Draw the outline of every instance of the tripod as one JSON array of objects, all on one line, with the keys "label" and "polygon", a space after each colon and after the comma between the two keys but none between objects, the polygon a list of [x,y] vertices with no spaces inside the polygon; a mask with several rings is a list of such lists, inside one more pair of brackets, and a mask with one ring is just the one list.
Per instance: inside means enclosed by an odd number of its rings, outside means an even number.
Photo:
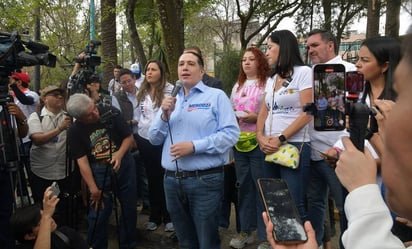
[{"label": "tripod", "polygon": [[[19,146],[21,143],[21,139],[17,135],[17,125],[15,117],[8,112],[8,108],[7,103],[13,101],[13,98],[9,95],[7,95],[0,97],[0,107],[1,105],[0,118],[1,125],[0,132],[0,158],[1,170],[8,172],[11,188],[11,195],[14,196],[14,192],[17,186],[20,193],[28,193],[27,184],[28,183],[24,184],[25,189],[23,190],[23,183],[20,181],[26,179],[21,177],[20,172],[25,172],[21,169],[22,164]],[[17,207],[16,199],[13,197],[13,210]],[[30,203],[30,197],[29,199],[29,205]],[[21,204],[23,201],[21,198]]]}]

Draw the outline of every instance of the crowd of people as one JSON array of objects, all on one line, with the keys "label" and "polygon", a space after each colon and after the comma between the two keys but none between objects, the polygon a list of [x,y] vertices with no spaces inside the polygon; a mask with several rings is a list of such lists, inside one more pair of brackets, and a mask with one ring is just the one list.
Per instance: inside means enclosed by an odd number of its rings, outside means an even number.
[{"label": "crowd of people", "polygon": [[[68,94],[64,86],[47,86],[37,94],[27,88],[31,78],[23,71],[10,75],[9,87],[15,102],[8,103],[8,112],[15,117],[15,129],[23,140],[20,151],[28,156],[25,164],[34,204],[21,203],[24,207],[13,212],[14,195],[28,195],[27,191],[13,189],[10,177],[2,172],[0,182],[9,193],[1,197],[2,203],[9,203],[0,214],[1,240],[8,248],[15,248],[10,231],[24,248],[108,248],[108,224],[113,209],[118,216],[118,248],[131,249],[137,246],[136,233],[138,199],[143,199],[143,206],[150,210],[148,221],[143,228],[152,232],[162,226],[165,232],[175,232],[180,248],[216,249],[225,246],[241,249],[258,240],[258,249],[277,248],[330,248],[331,225],[328,221],[330,205],[337,207],[340,224],[340,248],[401,248],[412,241],[407,227],[412,219],[408,197],[409,183],[408,125],[412,93],[408,84],[412,64],[411,35],[406,35],[402,51],[400,41],[387,37],[367,38],[361,44],[358,61],[354,64],[342,60],[335,37],[329,30],[314,29],[305,37],[310,66],[303,61],[296,36],[288,30],[276,30],[268,37],[265,52],[255,46],[244,50],[239,63],[239,74],[229,96],[222,89],[222,82],[206,74],[204,58],[198,46],[187,47],[179,58],[177,72],[182,85],[167,82],[165,65],[157,60],[149,60],[141,70],[140,64],[133,64],[129,69],[116,66],[107,90],[102,88],[100,79],[96,74],[89,77],[83,93]],[[365,87],[359,101],[371,109],[365,140],[365,152],[358,151],[348,138],[349,130],[320,132],[313,129],[313,116],[303,108],[314,101],[320,115],[337,116],[330,110],[343,106],[341,93],[337,92],[313,100],[313,70],[311,64],[342,64],[346,71],[357,71],[364,75]],[[280,178],[285,180],[308,237],[305,243],[289,245],[279,244],[273,237],[273,224],[259,195],[258,178]],[[75,193],[83,194],[88,224],[86,241],[67,226],[69,210],[68,196]],[[265,159],[266,155],[274,154],[286,143],[299,149],[298,167],[293,168]],[[231,203],[235,204],[237,235],[231,239],[229,245],[222,245],[218,229],[229,227]],[[51,186],[56,181],[62,193],[55,195]],[[70,77],[78,73],[80,66],[77,62]]]}]

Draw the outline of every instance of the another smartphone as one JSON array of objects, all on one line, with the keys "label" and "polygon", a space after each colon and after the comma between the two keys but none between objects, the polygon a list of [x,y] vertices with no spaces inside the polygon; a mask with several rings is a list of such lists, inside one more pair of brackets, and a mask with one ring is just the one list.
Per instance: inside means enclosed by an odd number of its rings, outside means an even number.
[{"label": "another smartphone", "polygon": [[345,82],[346,100],[352,103],[354,103],[358,102],[361,97],[364,90],[364,75],[356,71],[348,71],[350,72],[346,72],[345,78]]},{"label": "another smartphone", "polygon": [[318,64],[313,67],[314,83],[313,87],[314,93],[314,101],[317,110],[314,113],[314,128],[318,131],[340,131],[345,129],[345,68],[343,64]]},{"label": "another smartphone", "polygon": [[317,152],[324,158],[329,161],[332,162],[336,163],[338,160],[338,158],[336,157],[331,156],[322,151],[311,144],[309,144],[310,147]]},{"label": "another smartphone", "polygon": [[257,180],[261,196],[267,213],[274,226],[273,235],[276,242],[282,244],[292,244],[303,243],[307,240],[307,236],[293,200],[286,183],[283,179],[265,178],[261,178]]},{"label": "another smartphone", "polygon": [[51,197],[55,196],[59,196],[60,192],[59,185],[58,186],[57,182],[53,182],[51,186],[52,195]]}]

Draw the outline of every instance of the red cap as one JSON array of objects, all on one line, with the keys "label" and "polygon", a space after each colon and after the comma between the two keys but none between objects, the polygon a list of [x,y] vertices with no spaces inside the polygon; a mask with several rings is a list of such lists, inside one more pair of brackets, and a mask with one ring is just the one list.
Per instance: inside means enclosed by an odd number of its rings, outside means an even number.
[{"label": "red cap", "polygon": [[22,72],[19,73],[17,72],[14,73],[10,76],[15,79],[20,80],[25,83],[28,84],[30,82],[30,78],[26,73]]}]

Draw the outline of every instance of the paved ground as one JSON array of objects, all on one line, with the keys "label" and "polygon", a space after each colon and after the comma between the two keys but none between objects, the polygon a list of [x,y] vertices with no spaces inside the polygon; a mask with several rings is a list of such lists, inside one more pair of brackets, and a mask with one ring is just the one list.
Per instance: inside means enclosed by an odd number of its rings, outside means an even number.
[{"label": "paved ground", "polygon": [[[164,232],[164,228],[162,224],[156,231],[151,232],[144,230],[144,223],[148,221],[148,215],[142,214],[139,213],[138,217],[137,232],[137,236],[138,244],[136,249],[179,249],[176,239],[171,238],[172,233],[168,232]],[[221,238],[222,242],[221,247],[223,249],[227,249],[231,248],[229,245],[230,239],[236,235],[236,231],[234,221],[234,217],[232,217],[230,227],[226,230],[221,230]],[[109,249],[117,249],[118,245],[117,236],[115,227],[115,219],[112,219],[110,230],[110,234]],[[332,239],[332,249],[338,249],[338,236],[334,236]],[[256,249],[259,243],[260,242],[255,241],[255,242],[245,247],[245,249]],[[85,227],[81,231],[85,236]],[[335,225],[338,230],[339,227],[339,222]],[[338,235],[339,231],[337,231]]]}]

